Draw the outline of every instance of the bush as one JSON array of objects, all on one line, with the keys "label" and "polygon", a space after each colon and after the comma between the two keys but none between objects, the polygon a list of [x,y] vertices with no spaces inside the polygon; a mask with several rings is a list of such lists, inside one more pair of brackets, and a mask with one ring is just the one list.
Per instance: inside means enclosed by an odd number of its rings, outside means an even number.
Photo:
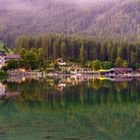
[{"label": "bush", "polygon": [[0,77],[7,77],[8,75],[6,72],[2,71],[0,71]]},{"label": "bush", "polygon": [[11,69],[16,69],[20,66],[19,65],[17,60],[9,60],[7,63],[7,69],[13,70]]},{"label": "bush", "polygon": [[108,61],[106,61],[102,63],[103,65],[103,69],[109,69],[113,67],[112,63]]}]

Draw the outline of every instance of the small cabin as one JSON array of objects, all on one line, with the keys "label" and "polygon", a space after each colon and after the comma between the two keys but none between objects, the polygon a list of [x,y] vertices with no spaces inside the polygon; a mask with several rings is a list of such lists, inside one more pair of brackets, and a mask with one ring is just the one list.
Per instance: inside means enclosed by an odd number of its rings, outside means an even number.
[{"label": "small cabin", "polygon": [[112,68],[110,72],[110,73],[117,74],[115,75],[120,74],[130,74],[134,71],[133,70],[132,68]]},{"label": "small cabin", "polygon": [[61,58],[59,58],[54,61],[60,66],[66,66],[67,63]]}]

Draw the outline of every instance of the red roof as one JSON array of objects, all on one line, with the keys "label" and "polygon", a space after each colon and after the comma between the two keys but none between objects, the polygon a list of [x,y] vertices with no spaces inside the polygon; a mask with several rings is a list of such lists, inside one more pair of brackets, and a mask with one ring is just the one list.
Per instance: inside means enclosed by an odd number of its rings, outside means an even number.
[{"label": "red roof", "polygon": [[20,55],[14,54],[9,54],[5,56],[5,59],[20,59],[22,57]]}]

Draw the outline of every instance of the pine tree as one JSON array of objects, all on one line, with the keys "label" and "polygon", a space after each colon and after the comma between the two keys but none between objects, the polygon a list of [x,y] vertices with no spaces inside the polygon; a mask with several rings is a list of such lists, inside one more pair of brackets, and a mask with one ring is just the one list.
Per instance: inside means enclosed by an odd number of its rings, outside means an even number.
[{"label": "pine tree", "polygon": [[64,41],[61,45],[61,56],[64,60],[66,57],[66,45]]},{"label": "pine tree", "polygon": [[81,64],[85,64],[86,60],[85,51],[83,44],[80,49],[80,62]]}]

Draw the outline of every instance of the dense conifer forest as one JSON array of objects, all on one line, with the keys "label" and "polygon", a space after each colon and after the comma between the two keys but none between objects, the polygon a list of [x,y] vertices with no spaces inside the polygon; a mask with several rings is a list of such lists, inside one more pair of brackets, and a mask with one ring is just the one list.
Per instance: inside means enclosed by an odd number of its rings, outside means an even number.
[{"label": "dense conifer forest", "polygon": [[[99,0],[99,2],[92,0],[87,0],[83,3],[77,4],[78,0],[77,1],[71,0],[68,1],[66,0],[11,0],[13,1],[8,0],[0,0],[0,40],[4,41],[11,48],[16,37],[20,35],[27,34],[37,35],[38,34],[48,34],[52,33],[57,34],[65,34],[70,35],[68,34],[89,35],[97,38],[108,39],[115,39],[131,41],[135,41],[139,40],[140,28],[140,0]],[[95,1],[91,5],[88,1]],[[16,2],[16,5],[12,4]]]},{"label": "dense conifer forest", "polygon": [[39,65],[43,65],[46,61],[51,60],[53,60],[61,57],[65,60],[70,61],[77,62],[85,66],[85,65],[89,65],[93,62],[100,63],[102,62],[105,68],[112,67],[127,67],[129,66],[135,68],[139,66],[140,62],[140,43],[131,43],[123,41],[121,41],[123,42],[110,40],[111,41],[96,41],[98,40],[90,37],[71,36],[57,35],[47,35],[33,36],[29,36],[25,35],[27,36],[22,36],[17,38],[15,44],[15,51],[23,56],[31,54],[34,55],[34,58],[37,58],[41,64]]},{"label": "dense conifer forest", "polygon": [[[49,60],[53,60],[60,57],[67,61],[73,61],[81,64],[84,66],[90,66],[94,63],[98,64],[100,68],[119,67],[131,67],[135,68],[139,67],[140,61],[140,15],[140,0],[99,0],[101,1],[88,0],[76,1],[72,0],[68,1],[62,0],[33,0],[12,0],[14,1],[6,0],[0,0],[0,40],[4,42],[8,48],[14,48],[16,52],[20,53],[25,60],[29,60],[30,56],[32,57],[33,61],[41,66]],[[25,61],[27,65],[27,61]]]}]

